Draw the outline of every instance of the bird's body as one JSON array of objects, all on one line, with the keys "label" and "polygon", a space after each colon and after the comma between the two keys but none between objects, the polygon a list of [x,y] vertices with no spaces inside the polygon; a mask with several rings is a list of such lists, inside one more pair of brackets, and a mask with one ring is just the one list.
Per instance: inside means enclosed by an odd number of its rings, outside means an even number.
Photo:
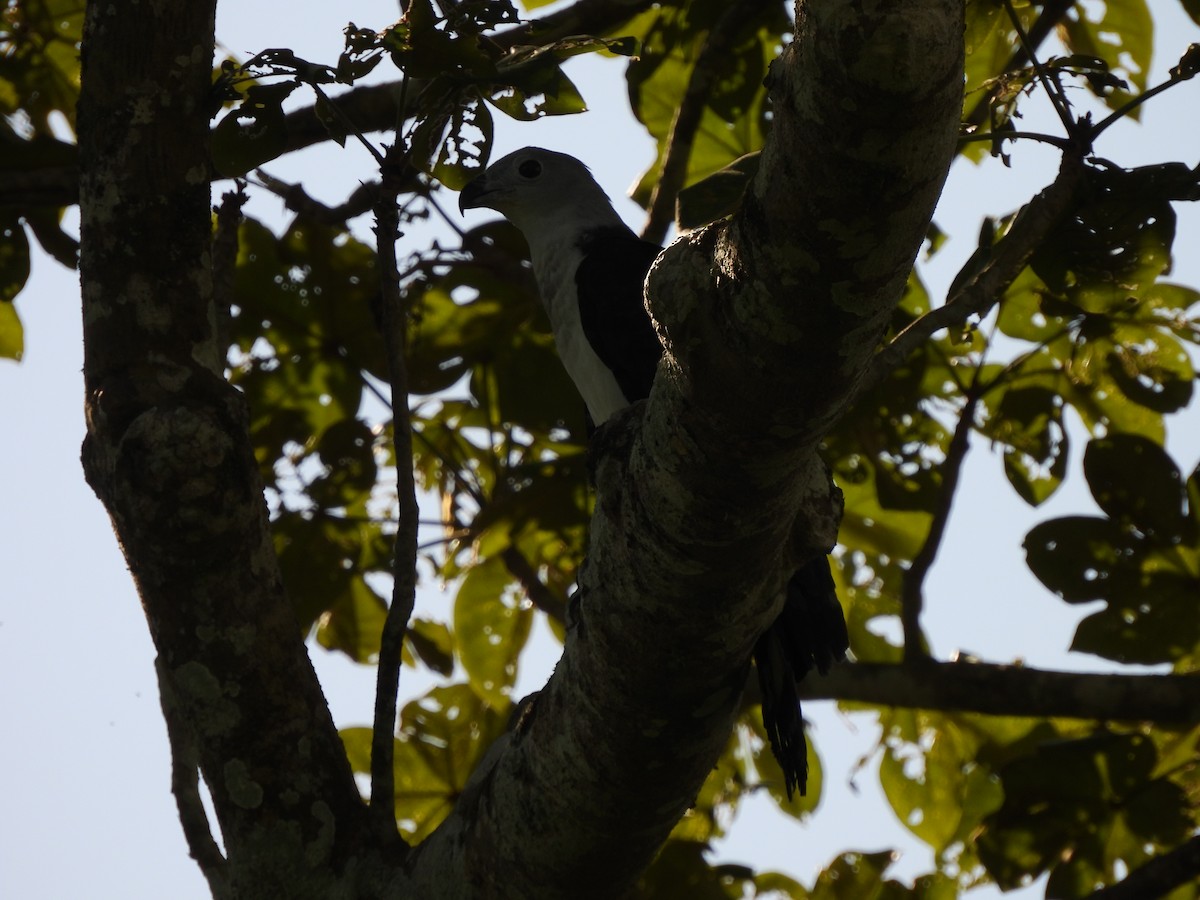
[{"label": "bird's body", "polygon": [[[537,148],[525,148],[500,159],[462,190],[460,208],[487,207],[502,213],[522,231],[528,242],[538,290],[551,323],[559,356],[584,400],[592,423],[599,427],[620,409],[648,396],[663,351],[643,299],[645,278],[661,248],[640,239],[624,224],[584,164],[567,155]],[[796,682],[814,667],[824,673],[835,660],[843,658],[848,645],[846,628],[826,559],[816,559],[796,572],[788,581],[784,611],[756,645],[755,656],[762,695],[763,717],[771,747],[783,770],[789,797],[797,786],[803,794],[808,763]]]}]

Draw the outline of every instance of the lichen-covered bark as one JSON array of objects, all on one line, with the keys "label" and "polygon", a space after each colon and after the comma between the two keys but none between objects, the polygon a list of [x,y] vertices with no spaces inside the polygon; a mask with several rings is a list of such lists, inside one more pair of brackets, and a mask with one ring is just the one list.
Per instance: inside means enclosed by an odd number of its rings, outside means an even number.
[{"label": "lichen-covered bark", "polygon": [[648,861],[695,794],[728,738],[754,640],[777,614],[782,573],[833,544],[838,506],[814,446],[852,395],[856,379],[873,353],[923,237],[954,149],[962,85],[962,1],[936,0],[902,4],[824,0],[800,6],[797,38],[773,70],[774,125],[757,181],[740,216],[685,238],[669,249],[651,276],[651,307],[667,339],[668,358],[648,402],[601,432],[592,538],[563,658],[551,680],[484,766],[447,823],[418,850],[413,869],[417,884],[446,897],[618,897]]},{"label": "lichen-covered bark", "polygon": [[245,401],[222,377],[223,354],[215,339],[210,252],[211,224],[207,144],[215,1],[186,3],[88,4],[82,59],[82,90],[78,110],[87,436],[82,454],[88,480],[109,511],[138,589],[158,652],[168,720],[188,733],[173,736],[190,747],[212,795],[226,849],[226,862],[209,857],[207,873],[217,895],[235,897],[347,897],[345,872],[360,849],[364,821],[361,802],[282,587],[270,539],[263,493],[247,434]]}]

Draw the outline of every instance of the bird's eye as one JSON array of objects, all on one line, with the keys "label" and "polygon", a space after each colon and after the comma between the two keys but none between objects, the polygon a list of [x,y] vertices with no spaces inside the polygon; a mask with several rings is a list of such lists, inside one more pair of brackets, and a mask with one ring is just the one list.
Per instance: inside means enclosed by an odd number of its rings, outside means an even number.
[{"label": "bird's eye", "polygon": [[537,177],[541,174],[542,166],[539,161],[530,159],[522,162],[518,168],[518,171],[521,176],[528,179],[532,179]]}]

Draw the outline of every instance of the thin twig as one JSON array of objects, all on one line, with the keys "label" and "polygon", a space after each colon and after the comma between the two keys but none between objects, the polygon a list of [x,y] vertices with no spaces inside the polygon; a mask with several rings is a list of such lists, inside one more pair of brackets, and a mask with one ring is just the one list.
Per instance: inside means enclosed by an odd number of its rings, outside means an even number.
[{"label": "thin twig", "polygon": [[941,467],[942,481],[937,503],[926,539],[903,575],[901,594],[901,620],[904,643],[904,659],[907,664],[928,660],[929,656],[920,627],[920,618],[923,608],[925,580],[935,560],[945,533],[957,488],[963,463],[969,450],[969,438],[979,400],[978,394],[970,393],[963,408],[948,446],[945,459]]},{"label": "thin twig", "polygon": [[1006,131],[977,133],[961,135],[958,140],[960,145],[967,143],[987,141],[991,142],[1007,140],[1029,140],[1049,144],[1063,150],[1069,150],[1074,146],[1074,142],[1069,139],[1041,133],[1012,130]]},{"label": "thin twig", "polygon": [[1137,96],[1131,99],[1090,128],[1090,138],[1094,139],[1118,120],[1128,115],[1139,106],[1158,94],[1193,77],[1192,75],[1174,74],[1160,84],[1146,90]]},{"label": "thin twig", "polygon": [[1072,137],[1076,136],[1077,128],[1075,120],[1071,116],[1070,105],[1057,78],[1051,76],[1038,58],[1030,37],[1024,28],[1012,4],[1012,0],[1004,0],[1005,7],[1017,33],[1021,44],[1033,66],[1036,74],[1048,96],[1068,135]]},{"label": "thin twig", "polygon": [[694,64],[687,86],[672,123],[660,172],[649,203],[647,220],[642,231],[642,239],[661,244],[674,220],[676,199],[685,182],[693,145],[707,102],[716,82],[720,59],[728,53],[736,38],[744,33],[743,26],[753,10],[763,5],[755,0],[742,0],[731,5],[709,31]]},{"label": "thin twig", "polygon": [[387,164],[384,155],[372,144],[344,110],[332,100],[318,84],[310,82],[310,88],[326,103],[328,107],[339,120],[349,133],[353,134],[372,156],[381,168]]},{"label": "thin twig", "polygon": [[408,411],[408,379],[405,355],[405,311],[402,305],[395,246],[399,234],[398,195],[404,181],[406,154],[399,142],[390,148],[382,169],[383,181],[375,211],[377,250],[380,266],[384,338],[387,350],[392,396],[394,449],[399,511],[393,562],[393,593],[383,627],[379,655],[372,741],[370,810],[382,837],[399,840],[394,813],[394,744],[402,647],[415,603],[418,523],[419,519],[413,465],[413,433]]},{"label": "thin twig", "polygon": [[434,195],[431,191],[425,198],[428,203],[438,214],[443,220],[456,234],[460,240],[466,235],[458,221],[444,210],[436,200]]}]

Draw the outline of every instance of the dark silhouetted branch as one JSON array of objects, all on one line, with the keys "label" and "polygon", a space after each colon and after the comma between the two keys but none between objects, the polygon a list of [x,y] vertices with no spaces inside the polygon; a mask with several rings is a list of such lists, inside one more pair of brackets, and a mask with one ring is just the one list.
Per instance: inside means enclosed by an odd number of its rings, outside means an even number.
[{"label": "dark silhouetted branch", "polygon": [[994,715],[1183,723],[1200,722],[1200,675],[1124,675],[1062,672],[984,663],[926,661],[915,664],[859,664],[836,666],[827,677],[806,679],[800,686],[801,699],[833,699],[892,707],[980,713]]},{"label": "dark silhouetted branch", "polygon": [[1136,869],[1120,882],[1096,891],[1089,895],[1090,900],[1146,900],[1165,896],[1176,888],[1191,883],[1200,878],[1200,834],[1175,848],[1153,859]]}]

